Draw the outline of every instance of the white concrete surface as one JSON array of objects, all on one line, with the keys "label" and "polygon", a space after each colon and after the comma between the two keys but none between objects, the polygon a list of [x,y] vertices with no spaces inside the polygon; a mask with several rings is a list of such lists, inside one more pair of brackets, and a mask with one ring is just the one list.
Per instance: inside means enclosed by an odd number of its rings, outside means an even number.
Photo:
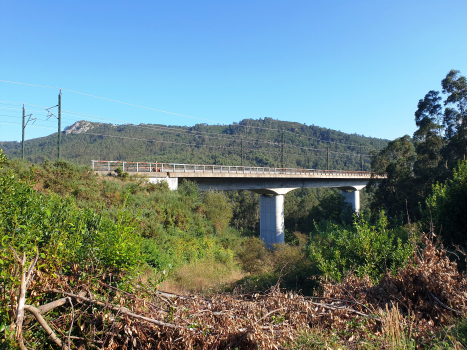
[{"label": "white concrete surface", "polygon": [[148,178],[148,182],[156,184],[159,183],[163,182],[167,182],[168,185],[170,190],[177,190],[178,188],[178,178],[173,178],[169,177],[163,178],[164,177],[160,177],[156,178]]},{"label": "white concrete surface", "polygon": [[274,244],[284,243],[284,195],[272,195],[260,194],[260,237],[266,244],[270,248],[272,248]]},{"label": "white concrete surface", "polygon": [[345,202],[346,202],[352,205],[352,207],[357,214],[359,213],[360,209],[360,191],[358,190],[351,191],[341,190],[341,194],[345,197]]}]

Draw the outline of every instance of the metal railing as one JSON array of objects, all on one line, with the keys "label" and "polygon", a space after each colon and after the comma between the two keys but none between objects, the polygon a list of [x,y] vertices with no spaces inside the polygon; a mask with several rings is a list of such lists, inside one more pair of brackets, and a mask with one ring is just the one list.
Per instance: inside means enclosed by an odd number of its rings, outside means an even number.
[{"label": "metal railing", "polygon": [[329,170],[311,169],[284,168],[262,167],[238,166],[210,165],[187,164],[171,163],[145,162],[104,161],[99,160],[92,160],[92,171],[114,171],[119,168],[124,172],[150,173],[153,172],[176,173],[214,173],[237,174],[268,174],[272,175],[276,174],[297,175],[312,175],[362,177],[368,178],[373,174],[372,172],[360,171]]}]

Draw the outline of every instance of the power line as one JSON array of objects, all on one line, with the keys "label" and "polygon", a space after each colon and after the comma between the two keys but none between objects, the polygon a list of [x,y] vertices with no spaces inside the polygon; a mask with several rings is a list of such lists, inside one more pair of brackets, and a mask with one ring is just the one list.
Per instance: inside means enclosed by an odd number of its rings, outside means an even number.
[{"label": "power line", "polygon": [[131,106],[145,109],[173,115],[179,116],[211,122],[220,123],[219,121],[212,120],[195,117],[177,113],[153,108],[139,105],[107,98],[89,94],[76,91],[62,88],[41,85],[24,83],[8,81],[0,80],[0,82],[10,83],[15,84],[32,86],[39,87],[55,89],[59,89],[73,93],[100,99]]},{"label": "power line", "polygon": [[[214,135],[221,135],[224,137],[220,137],[204,136],[206,137],[216,139],[223,139],[227,136],[228,137],[236,137],[233,135],[222,134],[216,133],[210,133],[193,130],[180,130],[176,128],[170,128],[170,127],[155,125],[157,126],[150,126],[134,125],[128,121],[115,119],[106,118],[93,116],[74,112],[64,111],[69,113],[61,113],[63,114],[71,116],[70,113],[75,114],[82,115],[99,119],[106,120],[117,121],[125,123],[130,124],[129,126],[147,129],[151,129],[175,133],[196,133]],[[259,142],[273,144],[279,144],[274,142],[259,139],[247,138],[243,139],[248,140]],[[20,108],[0,107],[0,108],[16,110],[21,110]],[[67,118],[61,118],[70,121],[77,121],[79,120]],[[42,111],[31,110],[32,112],[39,113],[47,113]],[[173,130],[175,131],[168,131]]]},{"label": "power line", "polygon": [[47,108],[44,106],[38,105],[22,102],[6,101],[1,101],[0,99],[0,103],[7,103],[22,104],[38,107]]},{"label": "power line", "polygon": [[[129,127],[141,128],[146,129],[179,134],[181,133],[196,134],[200,133],[202,134],[217,135],[221,135],[218,133],[210,133],[202,132],[194,130],[185,130],[176,128],[172,128],[164,126],[154,125],[156,126],[147,126],[130,124]],[[260,143],[264,143],[275,146],[284,145],[290,148],[294,148],[307,150],[324,152],[325,149],[314,148],[308,147],[296,146],[292,144],[284,144],[276,142],[258,139],[248,138],[244,138],[250,143],[256,142]],[[232,137],[236,136],[230,135],[222,134],[222,137],[204,136],[205,137],[213,139],[225,139],[225,136]],[[91,117],[102,119],[124,122],[128,121],[105,118],[94,116]],[[21,110],[19,108],[1,107],[0,108],[17,110]],[[71,115],[68,113],[72,113],[82,115],[81,113],[71,112],[73,111],[68,111],[64,114]],[[46,112],[32,110],[33,112],[40,113],[44,113]],[[323,141],[317,138],[307,137],[309,139],[313,139]],[[64,119],[72,121],[75,121],[75,119],[63,118]],[[279,129],[267,129],[269,130],[282,131]],[[342,154],[346,153],[341,152],[336,152]],[[38,120],[46,121],[42,119],[38,119]],[[332,150],[331,153],[336,153]],[[90,115],[84,115],[87,116],[92,116]],[[291,134],[298,135],[293,133]]]},{"label": "power line", "polygon": [[237,124],[227,124],[214,120],[200,118],[182,114],[139,105],[117,100],[99,96],[80,92],[72,90],[56,87],[54,87],[36,84],[24,83],[2,80],[0,80],[0,82],[23,85],[31,86],[54,89],[59,89],[73,93],[91,97],[122,104],[145,109],[173,115],[206,121],[222,124],[223,125],[253,128],[264,130],[281,131],[296,135],[301,135],[309,139],[314,139],[323,142],[346,145],[350,147],[361,147],[370,148],[370,147],[357,144],[342,143],[334,141],[329,141],[307,136],[308,135],[301,134],[287,130],[281,129],[266,128]]},{"label": "power line", "polygon": [[[78,135],[89,135],[107,137],[134,140],[146,142],[157,143],[165,143],[170,144],[183,145],[197,148],[202,147],[214,148],[233,149],[240,149],[240,147],[231,145],[232,146],[225,146],[217,145],[215,146],[203,144],[196,144],[180,142],[160,140],[154,140],[125,136],[121,136],[104,134],[92,133],[85,132]],[[249,150],[258,150],[259,152],[263,152],[277,154],[281,154],[281,152],[268,151],[263,149],[256,148],[250,147]],[[349,155],[359,156],[360,154],[351,153],[331,152],[336,154]],[[293,154],[287,153],[287,155],[292,155],[303,156],[303,154]]]},{"label": "power line", "polygon": [[[21,123],[17,123],[5,121],[0,121],[0,123],[14,125],[22,125]],[[55,129],[53,128],[41,125],[37,125],[33,124],[35,125],[30,125],[31,127],[35,127],[49,129]]]}]

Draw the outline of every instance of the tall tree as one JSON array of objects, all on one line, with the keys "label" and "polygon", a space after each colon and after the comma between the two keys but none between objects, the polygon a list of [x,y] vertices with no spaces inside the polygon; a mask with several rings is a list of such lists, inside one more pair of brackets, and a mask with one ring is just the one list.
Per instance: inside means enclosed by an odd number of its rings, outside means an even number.
[{"label": "tall tree", "polygon": [[451,168],[455,167],[459,159],[466,159],[467,149],[467,81],[465,77],[460,75],[460,71],[452,69],[442,81],[443,93],[448,94],[444,104],[446,106],[444,112],[444,124],[446,128],[446,137],[450,140],[444,151],[444,156],[447,160]]},{"label": "tall tree", "polygon": [[373,212],[377,212],[383,207],[389,218],[393,218],[401,214],[405,214],[407,209],[412,216],[418,213],[418,202],[420,199],[420,195],[415,185],[415,180],[412,169],[416,159],[416,155],[414,146],[409,135],[406,135],[388,143],[388,146],[372,156],[372,170],[381,174],[386,173],[388,178],[381,181],[372,180],[373,183],[379,182],[379,186],[370,188],[375,188],[375,194],[373,198],[372,208]]},{"label": "tall tree", "polygon": [[413,168],[414,174],[418,181],[422,191],[425,193],[430,190],[432,185],[437,181],[444,180],[443,175],[446,171],[442,166],[442,159],[440,151],[444,144],[444,141],[441,135],[442,127],[441,123],[443,114],[443,108],[441,104],[442,99],[437,91],[432,90],[427,93],[423,99],[419,100],[417,111],[415,113],[415,121],[418,129],[414,134],[413,139],[417,156]]}]

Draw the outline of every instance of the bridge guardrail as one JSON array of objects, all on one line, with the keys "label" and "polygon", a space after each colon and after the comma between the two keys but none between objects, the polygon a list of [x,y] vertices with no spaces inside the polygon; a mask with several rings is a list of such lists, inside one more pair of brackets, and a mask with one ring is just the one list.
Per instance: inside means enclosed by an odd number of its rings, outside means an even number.
[{"label": "bridge guardrail", "polygon": [[187,164],[171,163],[145,162],[108,161],[107,161],[97,160],[92,160],[92,171],[114,171],[119,167],[125,172],[149,172],[182,173],[186,172],[195,173],[204,173],[261,174],[313,175],[325,175],[344,176],[359,177],[357,176],[367,177],[371,176],[373,172],[359,171],[329,170],[311,169],[284,168],[262,167],[238,166],[210,165]]}]

